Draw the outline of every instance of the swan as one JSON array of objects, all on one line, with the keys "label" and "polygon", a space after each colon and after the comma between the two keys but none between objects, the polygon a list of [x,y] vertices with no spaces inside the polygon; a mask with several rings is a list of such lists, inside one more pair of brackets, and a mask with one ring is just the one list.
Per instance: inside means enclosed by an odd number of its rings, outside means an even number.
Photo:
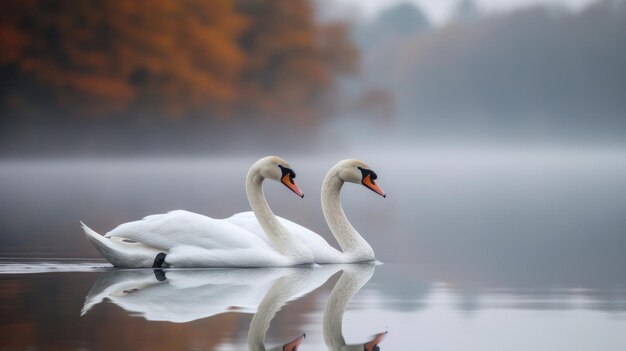
[{"label": "swan", "polygon": [[163,266],[176,267],[256,267],[289,266],[313,263],[314,259],[312,252],[302,241],[292,235],[275,216],[268,205],[263,192],[262,184],[265,178],[280,182],[301,197],[305,196],[294,181],[295,173],[287,161],[275,156],[268,156],[257,161],[250,167],[246,180],[246,192],[253,213],[264,235],[265,241],[257,235],[237,225],[222,219],[215,219],[202,215],[182,210],[148,216],[140,220],[121,224],[103,237],[81,222],[82,227],[87,237],[101,254],[114,266],[127,268],[146,267],[158,268]]},{"label": "swan", "polygon": [[[323,214],[330,229],[342,250],[340,251],[331,246],[318,234],[300,225],[281,217],[276,217],[293,236],[306,244],[313,253],[315,262],[319,264],[338,263],[350,263],[371,261],[375,260],[375,254],[368,242],[357,232],[348,220],[341,205],[340,192],[342,187],[345,182],[361,184],[381,196],[386,197],[385,193],[376,183],[377,175],[368,165],[361,161],[352,159],[347,159],[339,162],[329,170],[324,179],[321,191],[321,199]],[[254,233],[268,243],[270,238],[266,236],[263,229],[252,212],[242,212],[225,219],[227,221]]]},{"label": "swan", "polygon": [[322,317],[322,326],[324,341],[330,351],[377,351],[381,349],[377,346],[386,336],[387,332],[378,333],[365,343],[351,344],[347,344],[343,335],[342,328],[343,315],[352,297],[369,281],[373,274],[375,269],[375,265],[370,263],[362,263],[364,264],[346,266],[341,276],[335,285],[328,298],[328,301]]}]

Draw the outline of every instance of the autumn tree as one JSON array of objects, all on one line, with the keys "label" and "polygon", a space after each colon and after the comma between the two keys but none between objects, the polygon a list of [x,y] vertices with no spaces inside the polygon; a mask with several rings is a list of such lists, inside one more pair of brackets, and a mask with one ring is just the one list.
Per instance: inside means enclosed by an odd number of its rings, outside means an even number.
[{"label": "autumn tree", "polygon": [[1,22],[2,53],[0,63],[4,65],[14,65],[26,78],[52,89],[61,104],[78,105],[102,112],[127,109],[131,105],[143,104],[164,109],[175,116],[188,109],[220,107],[232,103],[237,97],[236,80],[245,60],[235,42],[244,27],[245,21],[229,0],[211,1],[188,0],[179,2],[143,0],[129,1],[87,1],[73,2],[42,0],[18,1],[4,1]]},{"label": "autumn tree", "polygon": [[172,1],[166,0],[89,0],[74,2],[51,0],[5,0],[0,5],[0,74],[4,83],[2,90],[2,107],[15,110],[29,105],[47,102],[42,96],[50,97],[52,106],[62,107],[81,116],[99,116],[121,115],[131,119],[139,112],[148,112],[154,116],[184,117],[190,115],[227,119],[235,112],[249,117],[258,116],[304,120],[317,118],[323,111],[323,101],[329,94],[335,75],[350,71],[356,60],[356,54],[341,26],[321,27],[315,23],[313,9],[306,0],[273,1],[199,0]]},{"label": "autumn tree", "polygon": [[248,60],[243,72],[242,81],[243,100],[241,107],[248,113],[261,113],[279,119],[287,118],[302,121],[312,120],[321,112],[320,108],[329,102],[324,100],[329,97],[327,93],[337,75],[352,72],[356,64],[357,54],[356,48],[349,43],[347,28],[341,25],[333,24],[321,26],[315,23],[312,5],[306,0],[286,0],[281,1],[265,0],[239,1],[239,6],[250,20],[250,25],[241,38],[240,42]]}]

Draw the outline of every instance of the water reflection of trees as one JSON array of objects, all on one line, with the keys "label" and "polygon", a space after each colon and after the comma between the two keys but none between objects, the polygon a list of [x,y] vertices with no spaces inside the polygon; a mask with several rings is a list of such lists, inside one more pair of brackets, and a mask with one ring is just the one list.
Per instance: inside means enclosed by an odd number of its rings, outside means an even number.
[{"label": "water reflection of trees", "polygon": [[518,265],[494,267],[449,265],[443,266],[408,264],[385,264],[378,268],[378,273],[372,281],[369,288],[374,289],[381,295],[380,302],[386,308],[399,311],[418,311],[440,301],[433,302],[433,297],[450,303],[450,307],[467,316],[473,316],[482,310],[497,309],[524,310],[592,310],[613,313],[621,313],[626,311],[626,291],[620,270],[599,272],[596,277],[590,277],[586,270],[569,272],[568,276],[560,275],[560,268],[531,270]]}]

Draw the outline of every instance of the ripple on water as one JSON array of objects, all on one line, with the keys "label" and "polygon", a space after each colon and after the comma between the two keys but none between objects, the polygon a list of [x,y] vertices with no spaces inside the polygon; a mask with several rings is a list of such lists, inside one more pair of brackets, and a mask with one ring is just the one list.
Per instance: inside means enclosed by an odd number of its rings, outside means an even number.
[{"label": "ripple on water", "polygon": [[67,262],[41,261],[39,262],[0,262],[0,274],[29,274],[55,272],[93,272],[106,270],[112,268],[112,266],[106,262],[96,261],[77,261]]}]

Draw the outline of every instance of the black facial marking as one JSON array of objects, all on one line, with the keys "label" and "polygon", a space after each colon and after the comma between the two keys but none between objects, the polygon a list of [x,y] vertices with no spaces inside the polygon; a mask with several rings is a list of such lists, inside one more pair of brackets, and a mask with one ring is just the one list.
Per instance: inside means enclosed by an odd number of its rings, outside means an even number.
[{"label": "black facial marking", "polygon": [[377,179],[377,175],[374,171],[367,169],[365,169],[361,167],[356,167],[361,171],[362,175],[362,180],[363,180],[369,175],[371,175],[371,179],[372,181],[376,179]]},{"label": "black facial marking", "polygon": [[282,179],[285,175],[289,174],[289,176],[291,183],[294,183],[293,180],[296,176],[296,174],[292,169],[281,166],[283,165],[278,165],[278,166],[281,170],[282,173],[281,178]]}]

